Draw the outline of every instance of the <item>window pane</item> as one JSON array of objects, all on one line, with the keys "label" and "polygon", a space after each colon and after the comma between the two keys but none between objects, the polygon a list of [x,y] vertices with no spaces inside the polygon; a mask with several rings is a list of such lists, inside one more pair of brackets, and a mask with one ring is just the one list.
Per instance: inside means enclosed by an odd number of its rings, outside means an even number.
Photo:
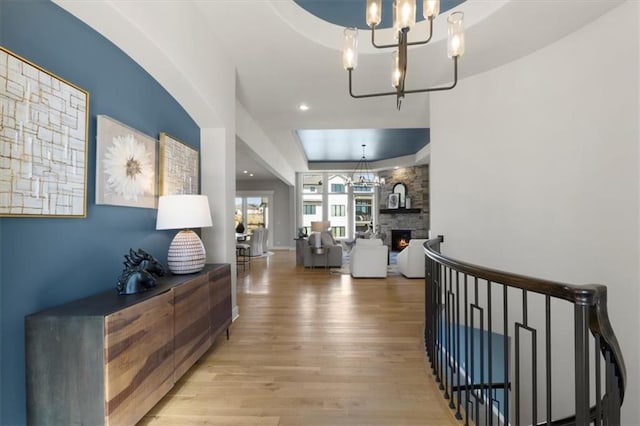
[{"label": "window pane", "polygon": [[322,194],[322,175],[303,175],[303,193],[316,194]]},{"label": "window pane", "polygon": [[373,229],[373,217],[372,213],[373,203],[373,197],[370,195],[358,195],[354,200],[355,232],[365,232],[369,229]]},{"label": "window pane", "polygon": [[371,193],[373,192],[373,188],[372,186],[364,185],[355,185],[353,186],[353,190],[354,192],[363,193]]},{"label": "window pane", "polygon": [[348,218],[346,215],[346,206],[348,202],[348,194],[344,193],[328,193],[328,202],[330,207],[328,211],[329,215],[328,219],[331,223],[332,228],[337,228],[341,227],[346,229],[348,222]]},{"label": "window pane", "polygon": [[307,231],[307,235],[309,235],[311,223],[313,221],[322,221],[322,193],[319,194],[303,194],[303,221],[302,225],[305,229]]},{"label": "window pane", "polygon": [[242,222],[244,226],[243,211],[243,198],[239,197],[236,197],[235,200],[235,227],[237,227]]},{"label": "window pane", "polygon": [[246,197],[247,205],[247,218],[246,229],[250,231],[260,227],[268,227],[267,219],[268,217],[268,197]]},{"label": "window pane", "polygon": [[333,176],[329,177],[329,183],[330,191],[328,192],[335,193],[345,193],[345,184],[346,180],[343,176],[335,175],[337,176]]}]

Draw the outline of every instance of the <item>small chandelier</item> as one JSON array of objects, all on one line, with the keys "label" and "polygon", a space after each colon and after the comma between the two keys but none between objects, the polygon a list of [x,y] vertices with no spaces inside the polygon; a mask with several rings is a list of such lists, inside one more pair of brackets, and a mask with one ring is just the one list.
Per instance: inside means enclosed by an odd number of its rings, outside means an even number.
[{"label": "small chandelier", "polygon": [[375,31],[381,20],[381,0],[367,0],[366,22],[371,29],[371,44],[378,49],[396,48],[392,56],[392,85],[396,91],[365,94],[354,94],[352,88],[352,71],[357,67],[358,59],[357,47],[358,43],[358,28],[345,28],[344,33],[343,58],[343,67],[349,72],[349,93],[354,98],[363,98],[396,95],[398,111],[400,110],[402,101],[406,94],[450,90],[456,86],[458,78],[458,58],[464,54],[465,46],[463,22],[463,12],[457,12],[451,13],[448,18],[448,57],[453,59],[454,82],[449,85],[424,89],[410,90],[405,90],[405,82],[407,67],[407,46],[427,44],[431,40],[433,33],[433,22],[440,10],[440,0],[423,0],[423,17],[429,21],[429,34],[427,40],[408,42],[408,33],[416,21],[416,0],[394,0],[393,7],[393,27],[396,32],[396,44],[380,45],[375,43]]},{"label": "small chandelier", "polygon": [[362,156],[351,175],[351,177],[348,177],[346,183],[348,186],[377,187],[385,183],[384,179],[380,179],[378,175],[373,172],[368,163],[365,156],[365,149],[366,145],[362,143]]}]

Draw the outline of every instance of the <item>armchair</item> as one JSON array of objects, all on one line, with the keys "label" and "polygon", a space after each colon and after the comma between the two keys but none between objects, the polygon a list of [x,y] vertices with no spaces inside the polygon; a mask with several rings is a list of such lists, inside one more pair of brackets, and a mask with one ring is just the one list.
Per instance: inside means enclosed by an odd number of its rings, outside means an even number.
[{"label": "armchair", "polygon": [[253,230],[249,241],[250,249],[250,256],[254,257],[257,256],[261,256],[263,253],[263,243],[265,232],[264,228],[258,228]]},{"label": "armchair", "polygon": [[425,278],[425,255],[423,245],[427,240],[425,239],[411,239],[408,246],[403,249],[397,256],[398,271],[407,278]]},{"label": "armchair", "polygon": [[352,277],[378,277],[383,278],[387,276],[388,251],[388,247],[382,243],[382,239],[357,239],[351,252],[350,261],[350,269]]},{"label": "armchair", "polygon": [[[332,234],[328,231],[323,231],[320,233],[314,233],[305,241],[303,255],[303,261],[304,267],[324,266],[331,267],[342,267],[342,246],[334,240]],[[318,246],[322,247],[326,250],[326,254],[316,254],[312,252],[312,248]],[[319,245],[317,239],[321,240]]]}]

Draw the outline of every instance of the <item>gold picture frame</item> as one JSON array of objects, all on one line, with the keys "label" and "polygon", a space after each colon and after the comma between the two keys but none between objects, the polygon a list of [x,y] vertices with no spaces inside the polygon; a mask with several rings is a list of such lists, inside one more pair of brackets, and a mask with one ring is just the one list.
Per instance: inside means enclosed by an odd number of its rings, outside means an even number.
[{"label": "gold picture frame", "polygon": [[89,92],[52,73],[7,49],[0,46],[0,217],[50,217],[85,218],[87,213],[87,201]]},{"label": "gold picture frame", "polygon": [[199,151],[191,147],[165,132],[161,132],[160,137],[159,174],[159,195],[199,194]]}]

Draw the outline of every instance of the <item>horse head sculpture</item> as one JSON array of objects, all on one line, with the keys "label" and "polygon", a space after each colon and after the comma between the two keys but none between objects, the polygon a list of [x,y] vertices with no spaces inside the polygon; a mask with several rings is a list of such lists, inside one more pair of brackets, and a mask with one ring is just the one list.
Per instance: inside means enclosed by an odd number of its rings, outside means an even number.
[{"label": "horse head sculpture", "polygon": [[156,286],[156,282],[154,276],[163,276],[166,272],[166,268],[150,254],[140,249],[136,251],[130,249],[128,255],[125,255],[124,268],[118,280],[116,288],[119,295],[134,294],[146,291],[151,288]]}]

